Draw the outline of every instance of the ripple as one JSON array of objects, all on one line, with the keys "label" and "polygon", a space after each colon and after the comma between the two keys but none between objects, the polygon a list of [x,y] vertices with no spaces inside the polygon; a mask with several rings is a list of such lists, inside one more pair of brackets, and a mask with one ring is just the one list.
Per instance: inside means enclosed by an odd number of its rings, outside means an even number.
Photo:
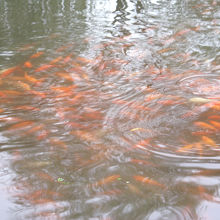
[{"label": "ripple", "polygon": [[195,218],[197,216],[194,216],[190,209],[187,207],[165,207],[154,211],[144,219],[153,220],[187,220],[191,220]]}]

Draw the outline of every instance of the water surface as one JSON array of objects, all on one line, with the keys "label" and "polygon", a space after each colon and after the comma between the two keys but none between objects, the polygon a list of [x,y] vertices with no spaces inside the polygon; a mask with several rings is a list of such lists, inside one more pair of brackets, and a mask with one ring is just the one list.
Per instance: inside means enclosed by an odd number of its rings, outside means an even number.
[{"label": "water surface", "polygon": [[125,0],[109,1],[55,0],[39,1],[33,0],[12,1],[2,0],[0,5],[0,143],[1,162],[0,167],[1,212],[5,219],[106,219],[191,220],[218,219],[218,211],[220,207],[219,189],[220,159],[220,91],[220,65],[219,61],[220,35],[220,3],[214,0],[208,1],[137,1]]}]

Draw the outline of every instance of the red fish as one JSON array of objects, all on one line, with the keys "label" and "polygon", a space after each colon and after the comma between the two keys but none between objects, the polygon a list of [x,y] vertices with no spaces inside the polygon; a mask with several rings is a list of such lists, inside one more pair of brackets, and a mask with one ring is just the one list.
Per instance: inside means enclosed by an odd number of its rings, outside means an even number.
[{"label": "red fish", "polygon": [[150,138],[149,138],[142,140],[138,142],[138,143],[133,146],[133,148],[138,148],[143,150],[147,150],[146,146],[147,148],[147,146],[150,142]]},{"label": "red fish", "polygon": [[31,121],[23,121],[25,122],[21,122],[11,126],[11,127],[8,128],[8,130],[13,130],[26,128],[33,124],[35,122]]},{"label": "red fish", "polygon": [[67,146],[64,142],[57,138],[50,138],[50,140],[49,140],[51,145],[53,146],[57,146],[61,147],[66,150],[67,148]]},{"label": "red fish", "polygon": [[44,53],[45,52],[42,51],[38,52],[34,54],[30,57],[31,59],[40,57],[40,56],[44,54]]},{"label": "red fish", "polygon": [[32,63],[28,61],[27,60],[24,64],[24,67],[31,68],[33,67]]},{"label": "red fish", "polygon": [[147,184],[158,186],[162,188],[164,188],[166,187],[162,184],[161,184],[158,182],[154,180],[147,177],[142,176],[138,175],[137,176],[133,176],[133,177],[136,181],[141,182]]},{"label": "red fish", "polygon": [[213,126],[209,124],[204,122],[198,121],[199,122],[194,122],[194,126],[195,125],[199,127],[212,130],[216,130],[217,129]]},{"label": "red fish", "polygon": [[46,64],[39,67],[40,68],[35,69],[35,72],[39,72],[47,70],[55,66],[52,65]]},{"label": "red fish", "polygon": [[56,58],[51,61],[50,62],[51,66],[53,64],[55,64],[62,60],[63,58],[64,57],[60,56]]},{"label": "red fish", "polygon": [[118,174],[110,176],[109,176],[100,180],[93,184],[91,185],[96,186],[100,186],[108,184],[112,182],[113,182],[119,178],[120,178],[120,175],[116,175]]},{"label": "red fish", "polygon": [[204,143],[211,146],[216,147],[218,146],[216,144],[215,141],[210,138],[206,136],[202,136],[202,139],[203,143]]},{"label": "red fish", "polygon": [[63,63],[66,63],[71,61],[72,54],[71,56],[71,54],[67,56],[63,59]]},{"label": "red fish", "polygon": [[10,74],[14,73],[14,72],[20,68],[21,67],[16,66],[14,67],[12,67],[1,71],[0,73],[0,77],[3,78],[9,75]]},{"label": "red fish", "polygon": [[220,122],[212,121],[209,122],[216,128],[220,129]]}]

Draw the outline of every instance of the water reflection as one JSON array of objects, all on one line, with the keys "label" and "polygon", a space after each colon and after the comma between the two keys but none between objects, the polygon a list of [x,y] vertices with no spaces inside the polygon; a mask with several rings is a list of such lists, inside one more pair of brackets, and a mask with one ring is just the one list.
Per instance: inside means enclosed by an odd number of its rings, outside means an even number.
[{"label": "water reflection", "polygon": [[140,1],[118,0],[113,2],[105,1],[66,1],[27,1],[29,3],[1,1],[0,11],[3,16],[0,22],[1,32],[0,57],[1,61],[0,88],[1,154],[3,158],[1,165],[1,191],[6,190],[8,198],[4,199],[10,208],[13,218],[52,219],[198,219],[209,217],[217,219],[216,211],[219,205],[219,138],[220,120],[218,51],[219,39],[218,13],[217,2],[211,1],[198,3],[191,1]]}]

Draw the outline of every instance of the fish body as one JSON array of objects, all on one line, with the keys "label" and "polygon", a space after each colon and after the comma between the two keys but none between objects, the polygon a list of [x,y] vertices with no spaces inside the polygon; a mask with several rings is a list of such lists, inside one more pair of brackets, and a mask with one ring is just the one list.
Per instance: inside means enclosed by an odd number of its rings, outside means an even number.
[{"label": "fish body", "polygon": [[141,182],[147,184],[158,186],[163,188],[166,187],[162,184],[161,184],[158,182],[147,177],[142,176],[138,175],[137,176],[133,176],[133,177],[136,181]]}]

